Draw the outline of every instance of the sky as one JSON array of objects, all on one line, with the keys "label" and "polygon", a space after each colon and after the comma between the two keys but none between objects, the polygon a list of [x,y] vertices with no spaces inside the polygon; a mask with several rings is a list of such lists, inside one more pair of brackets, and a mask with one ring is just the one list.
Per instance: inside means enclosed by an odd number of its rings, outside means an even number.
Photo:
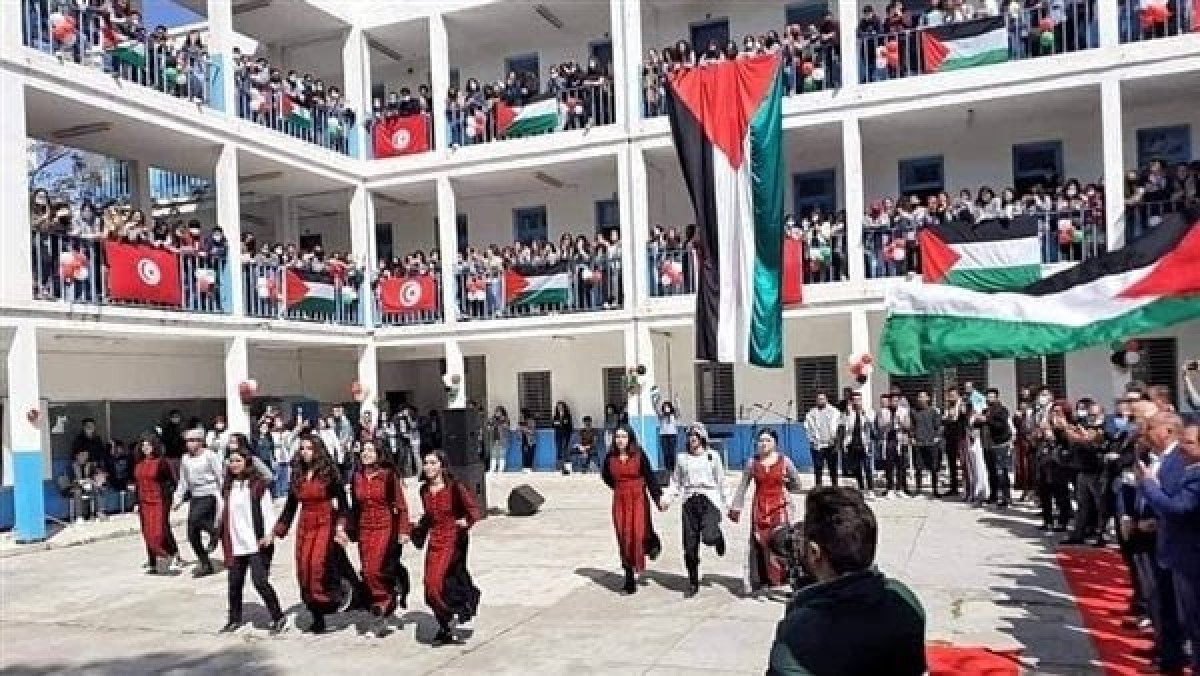
[{"label": "sky", "polygon": [[163,25],[170,28],[202,21],[204,17],[194,13],[171,0],[143,0],[141,4],[144,24],[151,27],[158,25]]}]

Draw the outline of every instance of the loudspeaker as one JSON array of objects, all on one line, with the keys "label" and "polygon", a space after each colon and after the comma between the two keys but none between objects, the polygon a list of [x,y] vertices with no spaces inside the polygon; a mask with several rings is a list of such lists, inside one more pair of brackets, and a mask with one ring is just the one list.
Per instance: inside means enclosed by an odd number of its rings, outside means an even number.
[{"label": "loudspeaker", "polygon": [[529,485],[519,485],[512,490],[508,497],[508,511],[511,516],[533,516],[545,502],[544,497]]},{"label": "loudspeaker", "polygon": [[442,449],[446,455],[450,466],[458,467],[482,463],[481,434],[481,421],[479,412],[472,409],[447,409],[442,412]]},{"label": "loudspeaker", "polygon": [[465,488],[473,493],[483,518],[486,518],[488,509],[486,485],[486,466],[482,464],[474,464],[470,465],[450,467],[450,471],[453,475]]}]

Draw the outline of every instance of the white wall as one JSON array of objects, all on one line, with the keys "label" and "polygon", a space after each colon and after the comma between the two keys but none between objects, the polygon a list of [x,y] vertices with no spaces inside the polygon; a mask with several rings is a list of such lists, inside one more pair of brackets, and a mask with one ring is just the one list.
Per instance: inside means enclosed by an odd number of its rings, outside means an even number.
[{"label": "white wall", "polygon": [[391,223],[394,256],[401,257],[418,250],[426,252],[438,246],[435,226],[437,207],[433,202],[400,206],[392,205],[376,199],[376,225]]},{"label": "white wall", "polygon": [[642,6],[642,29],[643,51],[650,49],[660,49],[681,39],[690,40],[689,24],[705,21],[708,14],[712,20],[725,18],[729,20],[729,37],[740,42],[745,34],[759,35],[771,30],[782,32],[785,25],[787,3],[745,2],[734,3],[713,1],[705,2],[661,2],[643,1]]},{"label": "white wall", "polygon": [[345,350],[335,351],[328,349],[311,348],[300,350],[253,350],[250,359],[250,376],[258,381],[260,396],[300,396],[315,399],[324,404],[350,400],[350,385],[357,377],[357,359]]},{"label": "white wall", "polygon": [[595,11],[588,11],[588,20],[578,21],[562,7],[551,7],[567,25],[564,30],[555,30],[533,12],[530,5],[512,2],[513,14],[506,20],[517,22],[530,29],[529,39],[485,44],[467,44],[456,28],[453,18],[447,17],[447,30],[450,41],[449,65],[451,69],[458,68],[460,73],[460,86],[464,86],[469,78],[475,77],[483,84],[503,80],[507,74],[505,70],[505,59],[511,56],[522,55],[536,52],[539,57],[539,79],[544,84],[551,65],[573,61],[585,67],[590,54],[589,43],[610,39],[611,23],[609,11],[605,8],[602,21]]},{"label": "white wall", "polygon": [[111,400],[140,400],[224,397],[224,360],[217,351],[209,350],[195,354],[165,354],[140,345],[124,351],[120,346],[66,351],[47,351],[44,347],[39,356],[39,372],[41,396],[55,403],[104,399]]},{"label": "white wall", "polygon": [[438,358],[385,362],[381,360],[379,364],[379,385],[381,397],[390,391],[406,391],[411,393],[411,403],[417,407],[418,411],[424,412],[428,410],[444,408],[446,404],[446,397],[442,380],[443,375]]},{"label": "white wall", "polygon": [[477,247],[492,244],[507,245],[513,242],[513,209],[545,205],[547,212],[548,238],[556,243],[562,233],[593,235],[595,231],[595,202],[612,198],[617,189],[615,172],[594,172],[584,184],[569,185],[561,189],[549,189],[482,197],[462,197],[457,200],[458,211],[468,216],[468,244]]}]

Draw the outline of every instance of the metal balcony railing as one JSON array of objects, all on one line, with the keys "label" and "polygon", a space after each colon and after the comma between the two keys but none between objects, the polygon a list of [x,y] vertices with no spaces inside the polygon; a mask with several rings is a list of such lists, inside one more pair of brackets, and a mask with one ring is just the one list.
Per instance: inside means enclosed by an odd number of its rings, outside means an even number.
[{"label": "metal balcony railing", "polygon": [[[441,275],[439,271],[396,275],[376,280],[374,287],[374,295],[377,323],[381,326],[409,326],[441,323],[444,319],[443,311]],[[389,287],[388,283],[395,283],[397,287],[394,294]],[[431,295],[426,299],[425,294]]]},{"label": "metal balcony railing", "polygon": [[351,139],[356,130],[353,113],[349,111],[332,112],[324,107],[310,107],[294,102],[282,91],[254,85],[240,77],[237,83],[237,112],[239,116],[293,137],[339,153],[350,155],[354,152]]},{"label": "metal balcony railing", "polygon": [[314,272],[300,268],[268,263],[242,263],[242,272],[247,316],[263,318],[325,323],[352,326],[363,324],[359,308],[361,283],[354,278],[337,276],[328,271]]},{"label": "metal balcony railing", "polygon": [[619,258],[585,262],[562,262],[554,264],[511,264],[502,270],[465,268],[458,270],[456,284],[459,317],[465,320],[476,320],[559,315],[618,309],[623,307],[622,264]]},{"label": "metal balcony railing", "polygon": [[499,99],[487,101],[480,96],[449,103],[447,107],[448,141],[452,147],[482,144],[502,140],[554,133],[565,130],[579,129],[614,124],[616,111],[612,84],[606,83],[570,88],[539,96],[524,104],[510,105]]},{"label": "metal balcony railing", "polygon": [[149,168],[149,181],[152,199],[156,201],[190,201],[199,199],[208,195],[212,187],[211,182],[206,179],[155,168]]},{"label": "metal balcony railing", "polygon": [[1195,15],[1197,7],[1192,0],[1163,0],[1159,2],[1148,2],[1144,0],[1118,0],[1118,17],[1120,42],[1124,43],[1137,42],[1186,34],[1198,30],[1200,18]]}]

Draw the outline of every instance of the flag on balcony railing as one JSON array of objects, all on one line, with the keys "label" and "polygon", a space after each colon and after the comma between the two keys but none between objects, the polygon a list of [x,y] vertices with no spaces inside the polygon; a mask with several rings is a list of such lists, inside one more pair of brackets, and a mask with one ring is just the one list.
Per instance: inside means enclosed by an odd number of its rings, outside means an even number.
[{"label": "flag on balcony railing", "polygon": [[149,246],[137,246],[111,241],[104,244],[105,263],[107,267],[108,297],[113,300],[149,305],[182,306],[182,292],[179,259],[176,253]]},{"label": "flag on balcony railing", "polygon": [[300,269],[288,268],[285,274],[283,290],[287,309],[313,315],[322,315],[333,314],[336,308],[337,290],[330,275]]},{"label": "flag on balcony railing", "polygon": [[385,314],[402,314],[435,310],[439,301],[436,284],[432,276],[427,274],[408,277],[391,277],[379,282],[379,292],[381,308]]},{"label": "flag on balcony railing", "polygon": [[782,150],[782,82],[779,55],[766,55],[673,72],[668,89],[667,106],[677,153],[696,216],[698,279],[696,319],[696,359],[705,361],[746,362],[765,367],[783,366],[782,334],[781,263],[785,175]]},{"label": "flag on balcony railing", "polygon": [[931,73],[948,71],[1006,62],[1009,58],[1009,32],[1003,16],[995,16],[964,22],[951,23],[940,26],[924,28],[920,32],[925,71]]},{"label": "flag on balcony railing", "polygon": [[1121,249],[1088,260],[1016,292],[985,293],[952,286],[906,282],[891,288],[887,302],[889,313],[883,331],[880,365],[888,374],[922,375],[947,366],[993,358],[1023,358],[1071,351],[1156,331],[1183,321],[1200,317],[1200,224],[1194,211],[1185,218],[1178,214]]},{"label": "flag on balcony railing", "polygon": [[306,128],[310,128],[313,122],[311,112],[308,107],[296,104],[291,97],[286,95],[282,97],[282,112],[286,120],[299,127]]},{"label": "flag on balcony railing", "polygon": [[134,68],[139,69],[145,68],[147,60],[146,55],[146,49],[144,44],[135,40],[128,40],[116,44],[111,51],[111,56],[114,61],[118,63],[124,63]]},{"label": "flag on balcony railing", "polygon": [[551,266],[515,264],[506,269],[504,281],[506,303],[510,305],[560,305],[568,303],[571,277],[567,262],[561,262]]},{"label": "flag on balcony railing", "polygon": [[561,130],[565,124],[560,102],[555,94],[545,94],[521,106],[510,106],[502,101],[498,102],[495,109],[496,134],[505,138],[516,138],[547,133]]},{"label": "flag on balcony railing", "polygon": [[1019,216],[1013,219],[989,219],[973,223],[957,221],[938,224],[922,229],[919,235],[923,278],[925,282],[949,284],[981,291],[1000,291],[1021,289],[1041,278],[1042,253],[1037,218],[1030,216]]},{"label": "flag on balcony railing", "polygon": [[782,257],[782,302],[784,306],[800,305],[803,299],[802,289],[804,261],[804,245],[801,239],[790,237],[785,237],[783,242]]},{"label": "flag on balcony railing", "polygon": [[372,137],[373,157],[378,158],[385,158],[425,152],[429,150],[428,117],[424,115],[409,115],[396,117],[384,118],[375,122],[372,128]]}]

